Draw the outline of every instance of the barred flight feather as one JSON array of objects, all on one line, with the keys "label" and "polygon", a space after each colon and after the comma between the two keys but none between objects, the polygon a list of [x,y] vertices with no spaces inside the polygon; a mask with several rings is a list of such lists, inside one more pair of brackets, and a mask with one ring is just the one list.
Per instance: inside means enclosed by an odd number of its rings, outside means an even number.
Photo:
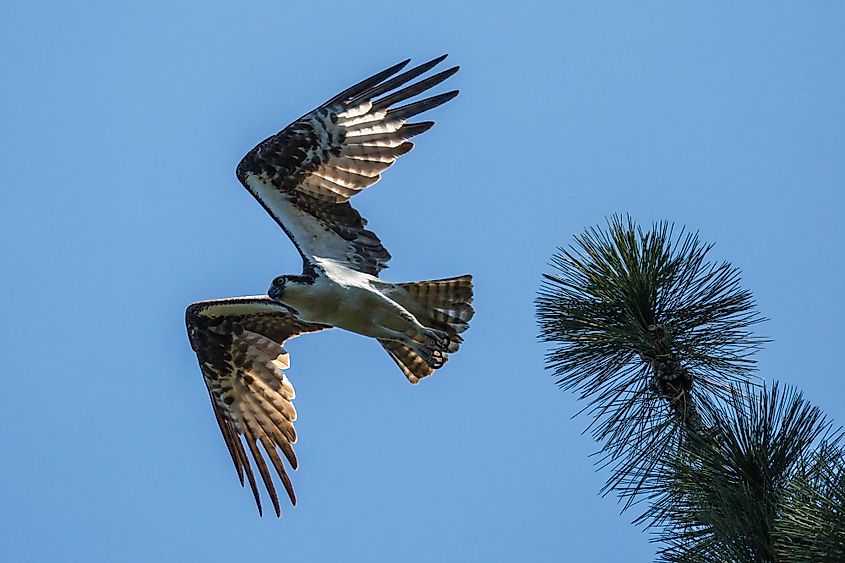
[{"label": "barred flight feather", "polygon": [[337,114],[337,124],[347,129],[351,128],[360,124],[377,122],[384,119],[387,114],[387,110],[372,111],[372,102],[366,102]]},{"label": "barred flight feather", "polygon": [[365,121],[352,126],[346,125],[346,141],[351,144],[359,142],[358,137],[363,135],[381,133],[392,133],[400,129],[404,124],[404,120],[400,119],[385,120],[381,119],[379,120]]},{"label": "barred flight feather", "polygon": [[431,367],[417,354],[412,349],[405,345],[394,341],[381,340],[379,341],[403,373],[412,384],[416,384],[422,379],[434,373],[435,368]]},{"label": "barred flight feather", "polygon": [[406,142],[396,147],[390,148],[377,148],[358,145],[349,145],[341,148],[339,155],[370,161],[384,163],[390,166],[400,156],[407,153],[413,148],[414,144],[410,142]]},{"label": "barred flight feather", "polygon": [[390,133],[375,133],[354,137],[355,143],[364,146],[394,148],[400,146],[411,138],[424,132],[431,128],[435,122],[422,122],[405,127]]},{"label": "barred flight feather", "polygon": [[373,177],[378,177],[382,171],[390,166],[390,162],[383,162],[376,160],[371,160],[355,157],[338,156],[333,163],[335,169],[350,172],[364,176]]},{"label": "barred flight feather", "polygon": [[327,167],[323,166],[315,170],[314,174],[322,177],[344,188],[350,193],[350,197],[365,188],[379,180],[379,175],[373,176],[366,176],[345,170],[336,166]]},{"label": "barred flight feather", "polygon": [[295,397],[294,388],[283,371],[290,365],[289,356],[283,346],[285,341],[300,334],[331,328],[324,325],[303,322],[294,318],[284,306],[265,296],[257,296],[197,302],[186,310],[186,322],[191,344],[196,353],[208,389],[216,419],[242,485],[246,476],[261,514],[261,502],[256,480],[241,439],[245,442],[278,517],[282,514],[276,490],[265,461],[256,444],[260,441],[292,503],[296,503],[295,494],[278,452],[282,452],[293,470],[299,464],[292,447],[297,438],[293,424],[298,416],[292,402]]},{"label": "barred flight feather", "polygon": [[409,62],[404,61],[370,77],[347,89],[253,148],[239,163],[237,173],[239,180],[274,218],[291,238],[307,263],[317,257],[334,259],[364,273],[375,275],[386,266],[389,255],[376,236],[377,245],[359,243],[358,236],[364,223],[357,213],[350,213],[349,199],[380,179],[382,172],[414,146],[409,140],[431,128],[434,122],[407,123],[408,119],[449,101],[459,93],[455,90],[397,107],[401,103],[425,92],[441,83],[456,73],[460,67],[453,67],[418,81],[412,82],[445,59],[444,55],[397,75]]}]

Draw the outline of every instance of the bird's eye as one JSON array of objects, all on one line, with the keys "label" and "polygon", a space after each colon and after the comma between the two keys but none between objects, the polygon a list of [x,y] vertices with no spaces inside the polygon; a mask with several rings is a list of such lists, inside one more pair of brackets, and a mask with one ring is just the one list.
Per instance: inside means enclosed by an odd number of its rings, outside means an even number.
[{"label": "bird's eye", "polygon": [[285,279],[284,276],[279,276],[272,281],[273,285],[277,287],[283,287],[285,283]]}]

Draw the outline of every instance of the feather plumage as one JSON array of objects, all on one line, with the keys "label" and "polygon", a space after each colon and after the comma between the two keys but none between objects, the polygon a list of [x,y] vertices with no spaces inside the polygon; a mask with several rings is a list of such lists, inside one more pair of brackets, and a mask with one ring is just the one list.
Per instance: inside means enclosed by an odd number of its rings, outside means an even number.
[{"label": "feather plumage", "polygon": [[457,72],[460,67],[453,67],[424,79],[412,82],[445,59],[444,55],[397,75],[409,62],[404,61],[370,77],[345,90],[258,145],[243,158],[237,169],[238,178],[288,234],[307,263],[318,257],[334,259],[356,270],[375,275],[385,267],[390,256],[377,237],[368,231],[366,237],[363,233],[366,222],[348,203],[350,198],[379,180],[382,172],[413,147],[410,139],[430,129],[434,122],[408,123],[408,119],[451,100],[459,92],[450,91],[399,107],[394,106],[429,90]]},{"label": "feather plumage", "polygon": [[192,304],[186,311],[186,322],[191,346],[197,354],[200,367],[209,392],[215,416],[242,485],[246,476],[260,513],[262,508],[255,475],[243,445],[245,441],[278,517],[282,514],[276,490],[265,460],[257,445],[260,441],[293,505],[296,499],[291,483],[277,451],[281,451],[293,469],[297,469],[297,460],[292,447],[297,439],[293,424],[297,416],[293,403],[295,391],[283,370],[290,365],[289,356],[283,346],[285,341],[300,334],[322,330],[331,327],[296,320],[284,306],[267,297],[257,296],[205,301]]},{"label": "feather plumage", "polygon": [[[408,122],[411,118],[454,99],[457,90],[412,101],[457,72],[457,67],[417,80],[445,59],[445,55],[405,71],[406,60],[355,84],[253,148],[239,163],[236,176],[284,230],[303,257],[305,275],[277,277],[269,291],[272,297],[244,297],[200,302],[187,307],[186,321],[191,344],[197,355],[217,422],[242,486],[248,482],[260,514],[262,509],[259,479],[267,491],[277,517],[282,513],[275,482],[280,481],[293,505],[297,501],[285,464],[296,470],[294,389],[284,372],[291,364],[284,343],[297,335],[337,326],[378,339],[412,384],[445,365],[449,354],[458,350],[473,313],[471,276],[406,284],[392,284],[375,279],[391,257],[376,234],[366,228],[367,222],[349,203],[349,199],[379,180],[386,169],[414,147],[411,139],[433,127],[433,121]],[[379,314],[360,315],[366,309]]]},{"label": "feather plumage", "polygon": [[[460,334],[466,331],[474,314],[472,276],[465,275],[452,278],[397,284],[388,292],[389,296],[402,306],[424,325],[441,331],[449,337],[449,345],[442,357],[442,365],[448,361],[448,354],[457,352],[462,342]],[[381,344],[406,376],[411,383],[416,384],[422,379],[432,374],[437,368],[430,365],[411,348],[399,342],[384,340],[380,340]]]}]

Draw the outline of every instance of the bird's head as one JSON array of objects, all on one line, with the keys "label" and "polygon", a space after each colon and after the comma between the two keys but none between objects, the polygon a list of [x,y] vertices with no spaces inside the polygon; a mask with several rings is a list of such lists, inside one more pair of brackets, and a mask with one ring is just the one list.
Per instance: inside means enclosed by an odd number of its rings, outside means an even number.
[{"label": "bird's head", "polygon": [[268,291],[268,296],[277,301],[283,301],[284,295],[284,291],[285,287],[289,280],[289,276],[285,275],[280,275],[273,280],[270,287]]},{"label": "bird's head", "polygon": [[289,305],[295,305],[290,301],[295,301],[302,296],[302,290],[307,288],[314,285],[320,274],[320,270],[313,267],[308,267],[304,275],[281,275],[276,277],[273,281],[268,291],[269,297],[281,303]]}]

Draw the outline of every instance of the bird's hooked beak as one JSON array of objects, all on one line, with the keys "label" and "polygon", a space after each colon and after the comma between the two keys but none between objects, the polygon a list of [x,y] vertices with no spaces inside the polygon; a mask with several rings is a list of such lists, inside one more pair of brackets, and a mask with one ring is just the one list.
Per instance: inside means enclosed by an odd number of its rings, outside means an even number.
[{"label": "bird's hooked beak", "polygon": [[268,296],[273,299],[278,301],[279,299],[280,301],[281,293],[281,289],[275,286],[276,285],[271,285],[268,291]]},{"label": "bird's hooked beak", "polygon": [[285,284],[287,279],[281,276],[275,279],[268,290],[268,296],[286,309],[295,317],[299,317],[299,312],[291,306],[283,301]]},{"label": "bird's hooked beak", "polygon": [[284,292],[285,280],[283,276],[278,276],[272,283],[268,290],[268,296],[273,299],[277,301],[281,301]]}]

